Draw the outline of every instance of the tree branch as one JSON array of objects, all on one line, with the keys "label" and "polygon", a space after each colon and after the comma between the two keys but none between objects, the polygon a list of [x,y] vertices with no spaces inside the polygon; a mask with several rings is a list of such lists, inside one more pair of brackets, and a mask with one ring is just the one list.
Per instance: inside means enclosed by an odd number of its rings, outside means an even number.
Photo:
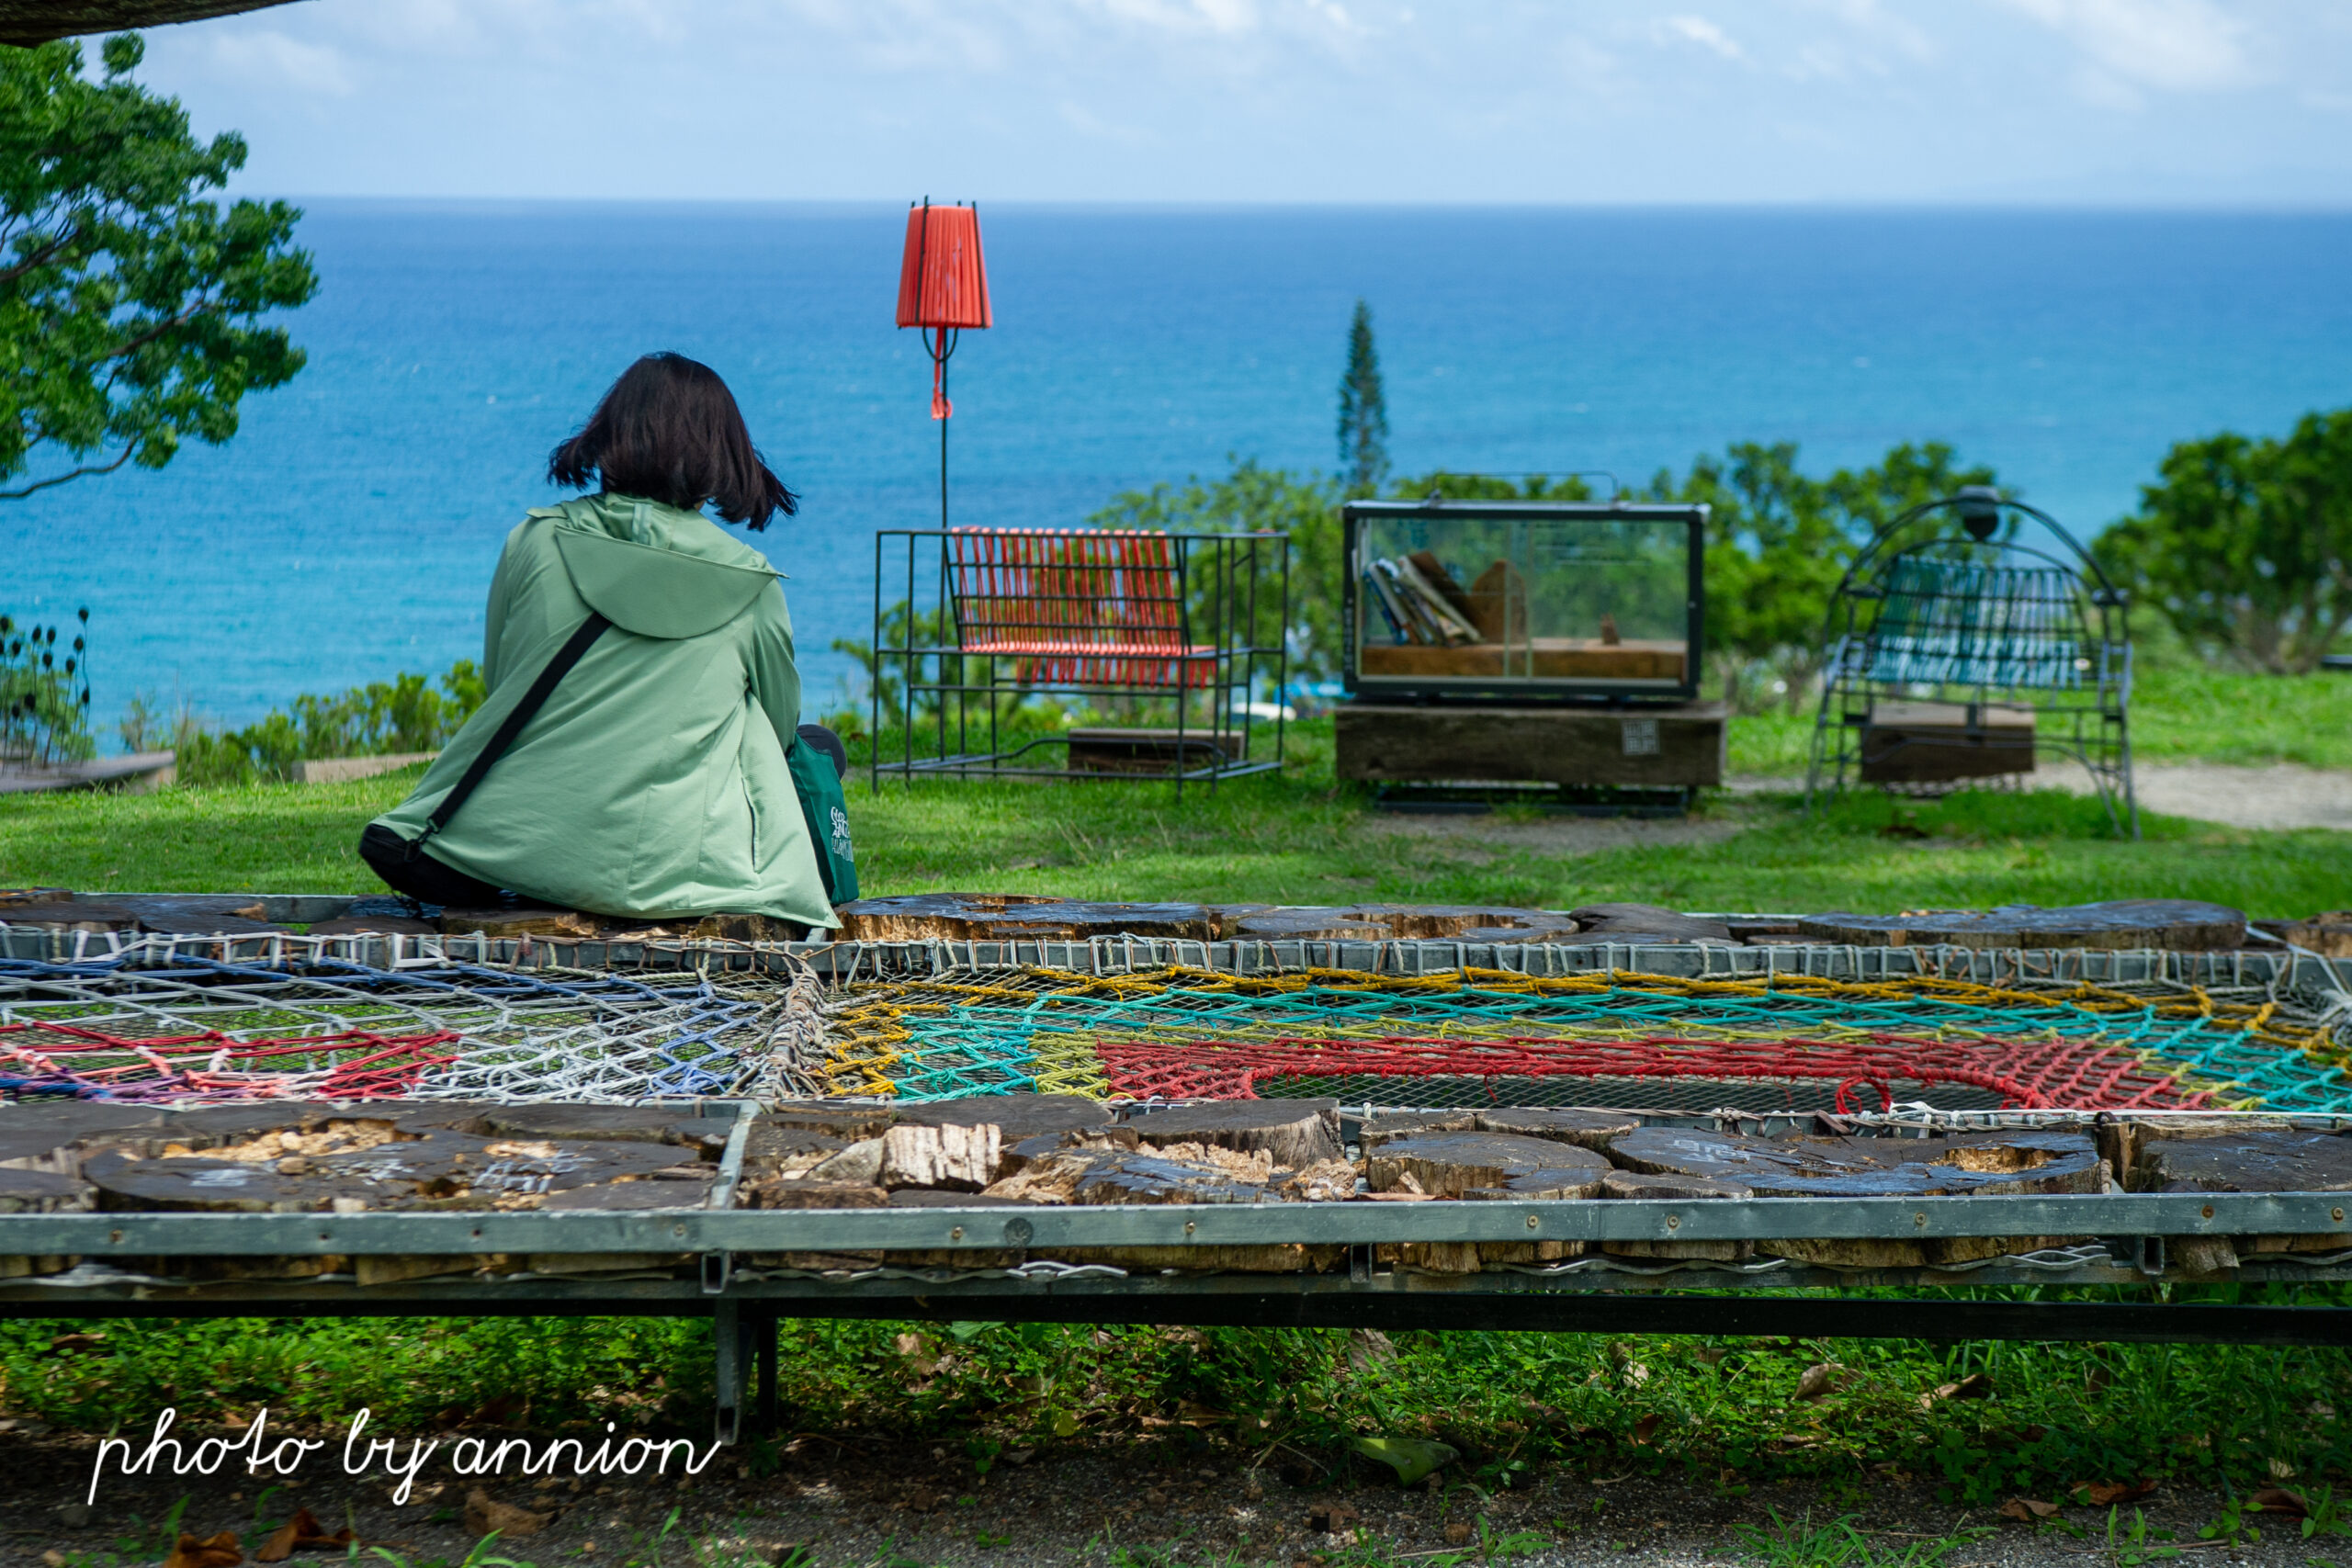
[{"label": "tree branch", "polygon": [[5,286],[44,264],[79,237],[81,230],[74,229],[67,231],[39,250],[12,265],[0,269],[0,286]]},{"label": "tree branch", "polygon": [[136,451],[136,442],[127,446],[112,462],[102,465],[85,465],[17,490],[0,491],[0,500],[24,499],[39,491],[85,476],[107,474],[117,470],[125,465]]}]

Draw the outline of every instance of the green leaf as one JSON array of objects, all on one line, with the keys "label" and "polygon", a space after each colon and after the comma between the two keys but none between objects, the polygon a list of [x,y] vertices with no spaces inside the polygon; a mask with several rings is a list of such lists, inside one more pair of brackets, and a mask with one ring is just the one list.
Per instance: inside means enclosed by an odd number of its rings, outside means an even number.
[{"label": "green leaf", "polygon": [[1445,1464],[1459,1458],[1458,1450],[1442,1442],[1424,1438],[1360,1437],[1351,1440],[1351,1448],[1356,1452],[1391,1466],[1397,1473],[1401,1486],[1412,1486]]}]

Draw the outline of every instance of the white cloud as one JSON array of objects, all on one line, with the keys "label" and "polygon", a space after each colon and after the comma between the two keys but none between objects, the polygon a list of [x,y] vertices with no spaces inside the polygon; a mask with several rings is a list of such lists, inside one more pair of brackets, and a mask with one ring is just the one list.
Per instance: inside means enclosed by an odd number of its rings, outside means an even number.
[{"label": "white cloud", "polygon": [[2245,85],[2256,78],[2245,49],[2252,28],[2207,0],[2005,0],[2007,5],[2070,39],[2106,74],[2123,83],[2172,91],[2211,91]]},{"label": "white cloud", "polygon": [[316,95],[340,97],[351,95],[354,86],[340,51],[333,46],[301,42],[276,30],[217,34],[211,41],[213,61],[228,74],[264,81]]},{"label": "white cloud", "polygon": [[1662,19],[1657,26],[1656,34],[1663,41],[1683,41],[1701,46],[1728,62],[1745,59],[1745,51],[1714,22],[1697,15],[1681,15]]}]

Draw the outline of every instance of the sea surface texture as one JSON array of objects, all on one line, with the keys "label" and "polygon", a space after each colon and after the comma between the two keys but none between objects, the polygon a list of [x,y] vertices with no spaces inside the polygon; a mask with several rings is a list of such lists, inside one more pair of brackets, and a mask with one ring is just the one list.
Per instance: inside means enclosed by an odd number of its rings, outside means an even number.
[{"label": "sea surface texture", "polygon": [[[2086,537],[2130,510],[2171,442],[2227,428],[2277,434],[2306,410],[2352,401],[2352,216],[2272,214],[1071,209],[982,208],[997,328],[967,333],[951,367],[953,523],[1073,526],[1122,490],[1222,471],[1231,456],[1306,470],[1334,466],[1336,392],[1350,309],[1360,295],[1374,306],[1398,470],[1607,470],[1630,484],[1736,440],[1797,441],[1811,471],[1869,461],[1897,441],[1947,440]],[[483,596],[502,538],[526,508],[551,501],[545,458],[634,355],[667,347],[711,362],[736,389],[758,442],[804,505],[755,541],[785,572],[812,712],[851,697],[854,666],[829,645],[869,632],[876,528],[937,525],[938,428],[928,417],[929,367],[913,333],[891,326],[903,210],[896,208],[465,205],[315,200],[300,229],[323,279],[315,301],[286,318],[311,365],[289,387],[247,400],[242,432],[224,448],[191,447],[162,473],[124,471],[0,505],[0,610],[45,618],[91,609],[96,713],[106,731],[134,692],[241,723],[292,698],[479,655]]]}]

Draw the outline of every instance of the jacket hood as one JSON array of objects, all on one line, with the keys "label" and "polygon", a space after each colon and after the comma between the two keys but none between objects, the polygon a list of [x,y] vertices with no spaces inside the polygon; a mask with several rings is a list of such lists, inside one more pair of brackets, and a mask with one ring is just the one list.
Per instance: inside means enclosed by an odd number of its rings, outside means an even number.
[{"label": "jacket hood", "polygon": [[726,534],[704,515],[639,498],[605,493],[531,511],[526,515],[553,522],[558,550],[576,592],[589,605],[624,631],[650,637],[678,639],[705,635],[733,620],[780,576],[761,554]]}]

